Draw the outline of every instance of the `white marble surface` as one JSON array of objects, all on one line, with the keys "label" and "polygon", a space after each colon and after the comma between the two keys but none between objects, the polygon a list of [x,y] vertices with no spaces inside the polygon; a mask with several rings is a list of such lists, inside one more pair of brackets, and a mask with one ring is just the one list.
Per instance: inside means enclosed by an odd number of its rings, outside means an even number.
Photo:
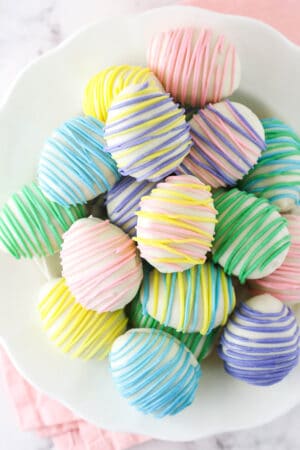
[{"label": "white marble surface", "polygon": [[[170,0],[42,0],[0,0],[0,101],[9,85],[19,70],[32,60],[57,44],[71,33],[80,27],[105,16],[119,14],[130,11],[139,11],[152,7],[176,3]],[[154,441],[135,447],[140,450],[215,450],[219,449],[230,450],[295,450],[300,448],[300,437],[299,432],[300,406],[288,414],[272,423],[256,429],[226,434],[195,442],[178,444]],[[5,389],[0,370],[0,450],[44,450],[53,448],[51,440],[39,439],[32,434],[23,432],[19,430],[14,412],[8,394]]]}]

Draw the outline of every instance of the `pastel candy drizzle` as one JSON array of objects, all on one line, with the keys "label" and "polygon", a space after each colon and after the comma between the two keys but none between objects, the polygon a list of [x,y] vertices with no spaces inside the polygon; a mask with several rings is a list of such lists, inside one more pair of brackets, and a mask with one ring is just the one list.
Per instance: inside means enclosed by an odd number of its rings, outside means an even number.
[{"label": "pastel candy drizzle", "polygon": [[19,191],[12,195],[0,212],[0,241],[7,251],[18,259],[22,257],[31,258],[35,256],[41,257],[54,254],[60,248],[62,241],[62,235],[76,220],[85,216],[85,208],[79,205],[69,208],[65,208],[48,200],[34,182],[25,186]]},{"label": "pastel candy drizzle", "polygon": [[281,310],[276,312],[262,312],[250,306],[246,303],[241,303],[228,323],[222,335],[218,351],[220,356],[224,361],[224,368],[231,375],[248,383],[261,386],[268,386],[276,383],[280,381],[297,365],[299,357],[299,329],[294,315],[290,309],[283,304]]},{"label": "pastel candy drizzle", "polygon": [[162,325],[147,313],[144,314],[142,305],[138,297],[129,305],[129,313],[128,311],[130,327],[135,328],[154,328],[165,332],[173,336],[185,344],[194,355],[199,362],[208,356],[215,343],[218,334],[219,328],[215,328],[208,335],[203,335],[198,332],[192,333],[177,332],[174,328]]},{"label": "pastel candy drizzle", "polygon": [[194,356],[182,342],[160,330],[152,329],[132,329],[115,341],[110,354],[110,366],[113,379],[120,394],[128,400],[130,404],[145,414],[151,414],[158,418],[177,414],[191,404],[194,399],[199,383],[201,372],[200,366]]},{"label": "pastel candy drizzle", "polygon": [[172,272],[184,270],[196,264],[205,263],[207,251],[211,248],[216,220],[216,215],[209,186],[205,186],[196,178],[189,175],[169,176],[165,181],[152,190],[151,195],[141,198],[140,209],[137,213],[138,218],[137,225],[137,235],[136,240],[142,256],[152,265],[162,272]]},{"label": "pastel candy drizzle", "polygon": [[292,302],[290,303],[300,302],[300,216],[288,214],[284,216],[287,221],[288,227],[291,237],[291,245],[287,255],[282,265],[270,275],[264,278],[257,280],[249,280],[248,284],[253,295],[256,295],[264,293],[269,293],[284,302]]},{"label": "pastel candy drizzle", "polygon": [[60,278],[48,292],[38,305],[40,316],[43,323],[43,328],[49,332],[51,340],[65,353],[70,353],[72,357],[81,358],[87,360],[92,358],[103,359],[107,356],[115,339],[126,331],[127,320],[123,310],[99,314],[93,311],[88,311],[78,304],[66,284],[64,279]]},{"label": "pastel candy drizzle", "polygon": [[212,248],[213,256],[213,261],[222,265],[226,273],[230,275],[235,274],[243,284],[247,278],[260,278],[272,272],[281,265],[288,251],[290,244],[290,238],[286,219],[280,216],[276,208],[263,198],[258,199],[253,195],[233,189],[227,192],[220,189],[214,193],[215,206],[218,212],[214,243]]},{"label": "pastel candy drizzle", "polygon": [[160,323],[166,326],[170,326],[180,332],[199,332],[203,335],[209,334],[215,328],[226,323],[228,316],[235,307],[235,294],[230,277],[226,276],[222,268],[209,261],[204,264],[195,266],[183,272],[163,274],[155,270],[144,273],[144,278],[139,292],[138,297],[143,307],[143,314],[148,314],[154,318]]},{"label": "pastel candy drizzle", "polygon": [[293,130],[278,119],[272,118],[262,120],[266,138],[266,147],[254,168],[249,173],[240,183],[240,188],[247,191],[266,198],[271,202],[280,206],[282,211],[287,210],[282,202],[283,200],[288,201],[287,205],[292,207],[294,204],[298,204],[300,199],[300,143],[299,138]]},{"label": "pastel candy drizzle", "polygon": [[89,117],[76,117],[66,122],[54,131],[52,137],[48,139],[41,154],[38,172],[38,179],[39,185],[44,194],[51,200],[65,206],[72,204],[84,203],[100,194],[105,192],[111,188],[120,177],[115,163],[109,154],[104,151],[104,125],[96,119]]},{"label": "pastel candy drizzle", "polygon": [[114,311],[123,307],[135,297],[142,278],[142,266],[133,241],[120,229],[106,221],[94,218],[88,218],[76,222],[64,236],[61,254],[63,273],[67,284],[79,303],[86,308],[99,312]]},{"label": "pastel candy drizzle", "polygon": [[147,56],[148,65],[162,83],[165,88],[177,101],[194,106],[202,107],[209,102],[215,103],[228,96],[238,87],[240,79],[240,71],[239,60],[234,46],[222,35],[216,35],[212,30],[206,29],[197,30],[192,28],[180,28],[155,34],[150,43]]},{"label": "pastel candy drizzle", "polygon": [[146,83],[141,85],[132,86],[122,91],[114,100],[108,114],[105,130],[105,136],[108,145],[107,149],[112,155],[117,163],[120,174],[129,175],[139,180],[147,180],[155,182],[160,180],[171,173],[179,165],[190,149],[191,143],[188,125],[185,121],[184,112],[172,100],[168,94],[162,93],[154,87]]},{"label": "pastel candy drizzle", "polygon": [[90,79],[85,88],[83,100],[83,110],[85,114],[95,117],[101,121],[105,122],[107,118],[107,113],[114,98],[125,88],[133,84],[138,84],[146,82],[154,83],[156,86],[154,75],[151,73],[149,68],[137,66],[123,65],[111,66],[101,71]]},{"label": "pastel candy drizzle", "polygon": [[261,153],[265,149],[264,134],[263,129],[259,120],[249,109],[239,104],[226,100],[215,105],[209,105],[204,109],[195,114],[190,122],[191,133],[193,144],[191,151],[185,158],[177,170],[181,173],[191,174],[197,176],[201,181],[214,187],[227,186],[232,186],[248,172],[256,162]]},{"label": "pastel candy drizzle", "polygon": [[127,233],[131,236],[136,236],[136,229],[137,217],[135,213],[140,209],[140,201],[143,196],[149,195],[151,191],[157,184],[146,181],[137,181],[133,178],[129,177],[125,177],[119,182],[108,192],[106,202],[108,216],[111,222],[122,228]]}]

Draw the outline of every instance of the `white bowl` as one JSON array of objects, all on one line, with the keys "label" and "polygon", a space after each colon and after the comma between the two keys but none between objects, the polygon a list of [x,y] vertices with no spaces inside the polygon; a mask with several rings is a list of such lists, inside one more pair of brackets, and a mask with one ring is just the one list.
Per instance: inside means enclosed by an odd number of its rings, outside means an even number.
[{"label": "white bowl", "polygon": [[[275,116],[284,120],[300,132],[299,103],[300,50],[272,28],[256,21],[241,17],[223,15],[195,8],[174,6],[155,10],[143,14],[105,20],[81,31],[57,48],[29,66],[17,79],[0,113],[0,144],[1,154],[0,183],[0,206],[17,189],[34,178],[39,152],[45,139],[53,129],[65,120],[81,112],[81,101],[83,88],[88,79],[99,70],[112,64],[145,64],[147,43],[154,32],[178,26],[208,26],[225,33],[237,46],[241,58],[242,78],[241,88],[234,97],[249,106],[260,116]],[[118,395],[110,376],[107,362],[71,360],[68,356],[64,356],[49,343],[40,326],[35,307],[38,290],[44,279],[32,261],[16,261],[7,254],[0,256],[0,332],[6,348],[20,371],[32,384],[60,401],[86,420],[111,430],[136,432],[167,440],[190,440],[221,432],[255,426],[271,420],[295,406],[300,399],[300,366],[279,384],[265,389],[244,384],[226,375],[219,360],[213,357],[203,363],[203,377],[197,397],[193,405],[177,416],[159,420],[139,414]]]}]

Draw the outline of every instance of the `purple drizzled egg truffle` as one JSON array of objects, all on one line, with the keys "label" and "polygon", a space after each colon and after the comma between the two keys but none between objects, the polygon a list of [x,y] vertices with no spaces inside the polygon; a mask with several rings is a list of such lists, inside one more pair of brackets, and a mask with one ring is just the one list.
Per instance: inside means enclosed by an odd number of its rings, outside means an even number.
[{"label": "purple drizzled egg truffle", "polygon": [[250,109],[241,104],[226,100],[199,110],[190,121],[190,128],[193,145],[191,150],[178,169],[178,173],[184,173],[196,176],[203,182],[215,188],[235,185],[254,166],[265,147],[264,130],[260,121]]},{"label": "purple drizzled egg truffle", "polygon": [[180,164],[191,148],[191,140],[189,132],[189,126],[185,120],[184,111],[175,104],[169,94],[163,93],[154,86],[146,83],[130,86],[122,91],[114,100],[109,110],[105,130],[105,136],[107,143],[107,150],[116,162],[120,173],[124,175],[128,175],[138,180],[148,180],[154,182],[161,180],[173,172]]},{"label": "purple drizzled egg truffle", "polygon": [[271,295],[266,294],[254,297],[247,301],[240,304],[227,324],[222,335],[218,349],[219,355],[224,362],[224,367],[227,373],[238,379],[257,386],[268,386],[277,383],[287,376],[290,371],[298,364],[299,356],[299,328],[294,313],[287,306]]}]

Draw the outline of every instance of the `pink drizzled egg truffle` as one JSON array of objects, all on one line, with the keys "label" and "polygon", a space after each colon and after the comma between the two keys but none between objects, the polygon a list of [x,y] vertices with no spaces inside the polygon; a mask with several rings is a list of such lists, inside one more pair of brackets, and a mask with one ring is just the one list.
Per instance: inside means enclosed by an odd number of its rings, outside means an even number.
[{"label": "pink drizzled egg truffle", "polygon": [[287,220],[288,229],[291,236],[291,245],[287,255],[282,265],[267,277],[255,280],[249,280],[248,285],[252,294],[257,295],[268,293],[273,295],[280,300],[286,303],[300,303],[300,215],[291,214],[283,215]]},{"label": "pink drizzled egg truffle", "polygon": [[140,204],[140,210],[136,213],[138,217],[136,228],[137,234],[136,240],[142,256],[146,260],[159,271],[164,273],[181,272],[197,264],[203,264],[206,259],[206,254],[211,248],[216,220],[216,212],[209,186],[205,185],[192,175],[169,176],[164,182],[158,184],[148,196],[142,197]]},{"label": "pink drizzled egg truffle", "polygon": [[191,150],[178,168],[176,172],[195,175],[203,182],[215,188],[235,185],[237,181],[243,178],[255,164],[265,148],[264,129],[258,117],[248,108],[242,104],[226,100],[213,105],[211,104],[200,110],[195,114],[190,122],[190,129],[193,145]]},{"label": "pink drizzled egg truffle", "polygon": [[111,224],[108,220],[104,221],[100,219],[90,217],[83,220],[77,220],[64,236],[61,254],[63,273],[67,285],[78,302],[87,309],[99,312],[114,311],[123,307],[132,300],[137,292],[142,279],[142,265],[134,242],[119,228]]},{"label": "pink drizzled egg truffle", "polygon": [[229,96],[239,87],[241,70],[239,58],[235,47],[225,36],[220,35],[209,29],[179,28],[172,30],[161,32],[154,35],[148,47],[147,58],[148,65],[158,78],[166,90],[171,93],[174,99],[184,104],[196,107],[201,107],[210,102],[215,103]]}]

